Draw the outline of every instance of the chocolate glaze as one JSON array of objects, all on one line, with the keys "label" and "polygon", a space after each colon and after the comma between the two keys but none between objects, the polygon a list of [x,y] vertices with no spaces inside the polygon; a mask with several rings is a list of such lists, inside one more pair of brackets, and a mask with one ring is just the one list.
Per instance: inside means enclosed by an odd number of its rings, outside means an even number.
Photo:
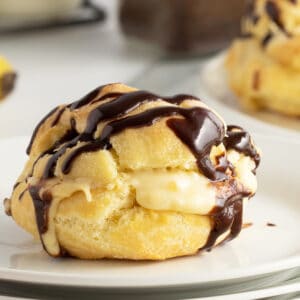
[{"label": "chocolate glaze", "polygon": [[106,94],[99,98],[97,98],[90,102],[90,104],[94,104],[108,99],[111,98],[116,98],[121,96],[125,93],[110,93]]},{"label": "chocolate glaze", "polygon": [[[52,154],[52,155],[47,162],[44,171],[42,178],[46,179],[54,177],[55,167],[59,158],[64,154],[68,147],[64,146],[60,148],[57,148],[61,145],[71,140],[72,142],[72,146],[75,146],[77,142],[78,137],[78,133],[75,127],[74,120],[75,119],[71,119],[71,129],[69,129],[55,145],[49,150],[43,153],[43,156],[47,154]],[[70,146],[70,143],[67,144]]]},{"label": "chocolate glaze", "polygon": [[242,226],[243,204],[243,198],[249,196],[249,193],[242,192],[225,199],[221,200],[225,202],[223,206],[216,206],[210,214],[212,218],[213,222],[213,227],[206,243],[201,249],[210,251],[215,244],[218,238],[223,234],[229,231],[228,235],[222,243],[229,241],[233,239],[240,233]]},{"label": "chocolate glaze", "polygon": [[253,90],[258,91],[260,88],[260,72],[259,70],[255,70],[255,72],[253,74],[252,86]]},{"label": "chocolate glaze", "polygon": [[13,187],[13,190],[17,188],[21,183],[22,182],[16,182]]},{"label": "chocolate glaze", "polygon": [[244,130],[240,127],[231,125],[227,127],[228,131],[227,130],[227,135],[223,141],[224,145],[225,145],[226,149],[233,149],[245,155],[251,157],[255,162],[257,168],[260,162],[260,155],[252,143],[250,134]]},{"label": "chocolate glaze", "polygon": [[270,0],[266,2],[265,6],[265,10],[268,15],[273,22],[283,31],[285,32],[286,31],[283,25],[280,14],[280,10],[276,2]]},{"label": "chocolate glaze", "polygon": [[31,139],[28,146],[26,150],[26,153],[29,155],[31,151],[32,145],[38,132],[40,128],[48,118],[54,114],[59,108],[60,107],[56,107],[53,109],[43,118],[42,119],[35,128],[32,135]]},{"label": "chocolate glaze", "polygon": [[65,110],[65,107],[61,107],[63,108],[59,109],[58,113],[56,115],[54,120],[52,121],[51,126],[52,127],[56,126],[59,122],[61,117]]},{"label": "chocolate glaze", "polygon": [[96,98],[96,97],[101,91],[104,86],[100,86],[98,87],[79,100],[68,105],[68,108],[69,106],[70,110],[74,110],[79,108],[90,103],[90,102]]},{"label": "chocolate glaze", "polygon": [[269,31],[262,40],[261,43],[262,46],[265,47],[269,44],[272,39],[274,35],[271,31]]},{"label": "chocolate glaze", "polygon": [[52,201],[52,196],[50,192],[44,192],[42,196],[40,196],[40,190],[41,186],[29,186],[29,192],[31,196],[34,205],[36,218],[37,227],[40,235],[41,235],[47,232],[48,228],[48,211]]}]

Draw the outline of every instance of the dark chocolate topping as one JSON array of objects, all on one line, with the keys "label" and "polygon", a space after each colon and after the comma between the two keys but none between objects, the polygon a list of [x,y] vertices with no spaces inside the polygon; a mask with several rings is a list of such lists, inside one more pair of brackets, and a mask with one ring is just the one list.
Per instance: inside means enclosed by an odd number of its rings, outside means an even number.
[{"label": "dark chocolate topping", "polygon": [[28,188],[24,189],[19,195],[19,201],[20,201],[28,190]]},{"label": "dark chocolate topping", "polygon": [[79,100],[75,102],[74,102],[67,106],[71,109],[69,110],[74,110],[79,108],[85,105],[90,103],[90,102],[96,98],[96,97],[101,91],[104,86],[100,86],[95,89]]},{"label": "dark chocolate topping", "polygon": [[[186,119],[168,119],[167,124],[175,133],[190,149],[196,157],[198,166],[201,172],[211,180],[222,180],[226,178],[225,174],[216,170],[209,158],[209,154],[212,146],[220,144],[224,138],[225,130],[222,121],[213,113],[206,109],[198,107],[187,109],[173,106],[154,108],[141,113],[108,123],[103,129],[101,136],[97,139],[74,150],[65,160],[63,164],[62,169],[65,174],[69,172],[72,163],[77,156],[85,152],[96,151],[100,149],[106,149],[110,148],[110,137],[128,128],[133,128],[152,125],[157,120],[163,117],[175,115],[183,116]],[[95,132],[95,123],[93,119],[90,129],[94,129],[88,133]],[[89,128],[89,124],[86,126]]]},{"label": "dark chocolate topping", "polygon": [[54,114],[59,108],[60,107],[56,107],[53,109],[43,118],[42,119],[35,128],[32,135],[31,139],[28,146],[26,150],[26,153],[29,155],[31,151],[32,145],[38,132],[40,128],[48,118]]},{"label": "dark chocolate topping", "polygon": [[210,251],[215,244],[218,238],[223,234],[229,231],[228,235],[222,243],[229,241],[235,238],[240,232],[242,228],[243,203],[242,199],[250,194],[246,194],[240,193],[242,194],[237,194],[233,196],[226,200],[224,206],[220,207],[216,206],[211,214],[214,224],[207,241],[204,247],[201,248],[201,250],[206,250]]},{"label": "dark chocolate topping", "polygon": [[267,46],[272,39],[274,35],[270,30],[265,36],[261,42],[262,46],[265,47]]},{"label": "dark chocolate topping", "polygon": [[30,186],[29,188],[29,192],[31,196],[34,205],[37,225],[40,235],[41,235],[47,232],[48,228],[48,211],[52,201],[52,197],[51,193],[47,192],[44,192],[42,196],[40,196],[40,186]]},{"label": "dark chocolate topping", "polygon": [[276,2],[270,0],[266,2],[265,7],[266,12],[270,18],[281,30],[285,32],[285,28],[284,27],[281,19],[280,10]]},{"label": "dark chocolate topping", "polygon": [[260,162],[260,155],[255,147],[252,142],[250,134],[244,130],[240,127],[231,125],[227,127],[228,131],[227,130],[227,135],[223,141],[224,145],[225,145],[226,149],[233,149],[245,155],[250,157],[255,161],[256,165],[257,168]]},{"label": "dark chocolate topping", "polygon": [[56,126],[59,122],[61,117],[65,110],[65,107],[62,107],[57,113],[54,120],[52,121],[51,126],[52,127]]}]

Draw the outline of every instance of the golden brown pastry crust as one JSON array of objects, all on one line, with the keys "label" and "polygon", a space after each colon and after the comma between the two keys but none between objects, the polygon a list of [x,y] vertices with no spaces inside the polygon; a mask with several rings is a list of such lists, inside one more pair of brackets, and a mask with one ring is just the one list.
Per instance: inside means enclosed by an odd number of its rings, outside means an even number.
[{"label": "golden brown pastry crust", "polygon": [[[93,92],[87,104],[75,108],[71,106],[61,106],[41,122],[36,131],[29,151],[29,159],[15,186],[11,199],[11,210],[13,218],[18,224],[37,238],[40,237],[47,252],[54,256],[68,253],[73,256],[86,259],[110,258],[143,259],[163,259],[195,253],[207,243],[215,224],[211,215],[203,215],[169,210],[163,211],[145,208],[137,203],[136,190],[131,180],[134,172],[152,170],[168,172],[171,176],[175,170],[184,174],[194,173],[206,178],[197,168],[196,159],[192,152],[174,133],[165,123],[171,117],[162,117],[150,126],[126,129],[110,138],[111,148],[83,153],[76,158],[69,173],[63,173],[63,164],[70,153],[88,142],[80,140],[58,157],[57,164],[53,169],[53,176],[45,178],[46,165],[65,144],[60,144],[54,151],[48,151],[63,137],[76,129],[76,134],[84,131],[92,111],[98,106],[117,100],[120,94],[130,93],[137,90],[121,84],[111,84]],[[247,181],[239,173],[238,164],[249,157],[245,154],[230,150],[237,153],[237,159],[233,162],[237,169],[236,175],[231,169],[226,169],[227,179],[217,183],[207,181],[207,189],[214,189],[219,196],[226,199],[237,194],[243,194],[245,199],[254,194],[256,189],[247,185]],[[144,103],[127,113],[125,117],[130,117],[157,107],[172,107],[176,106],[185,108],[206,107],[202,102],[190,99],[187,95],[180,104],[171,104],[161,99]],[[227,154],[223,144],[211,147],[210,158],[217,165],[218,156]],[[108,120],[98,124],[95,136],[99,136]],[[255,165],[251,157],[246,167],[251,173]],[[37,205],[42,205],[43,214],[37,214]],[[217,240],[217,244],[228,235],[228,230]],[[34,195],[35,191],[42,200],[37,202]],[[96,99],[107,97],[101,103]],[[42,217],[43,226],[37,221]],[[204,197],[198,201],[205,201]],[[40,227],[47,226],[45,230]]]},{"label": "golden brown pastry crust", "polygon": [[275,111],[292,116],[300,116],[300,90],[299,86],[300,80],[300,40],[299,32],[300,10],[300,3],[295,1],[285,0],[257,0],[255,1],[249,1],[248,9],[242,21],[242,33],[243,37],[235,40],[229,50],[226,62],[229,84],[238,97],[240,101],[246,108],[257,109],[266,109]]}]

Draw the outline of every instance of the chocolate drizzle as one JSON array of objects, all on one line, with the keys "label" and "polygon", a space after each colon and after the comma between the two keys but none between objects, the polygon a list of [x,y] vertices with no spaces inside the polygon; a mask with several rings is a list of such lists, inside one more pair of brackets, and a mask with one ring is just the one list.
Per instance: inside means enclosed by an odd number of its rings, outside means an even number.
[{"label": "chocolate drizzle", "polygon": [[283,24],[281,19],[280,10],[276,2],[272,1],[273,0],[268,0],[265,5],[265,10],[269,17],[278,27],[279,28],[284,32],[286,32],[286,31]]},{"label": "chocolate drizzle", "polygon": [[210,251],[217,241],[220,236],[228,231],[228,235],[225,240],[222,241],[222,243],[229,241],[235,238],[240,232],[242,228],[243,201],[243,197],[250,196],[246,193],[241,193],[233,196],[226,200],[224,206],[216,206],[212,212],[211,211],[211,216],[214,224],[207,241],[205,245],[201,250],[206,250]]},{"label": "chocolate drizzle", "polygon": [[254,161],[256,165],[257,168],[260,162],[260,155],[255,147],[252,142],[250,134],[244,130],[240,127],[231,125],[227,127],[227,137],[223,140],[224,146],[228,149],[233,149],[247,156],[251,157]]},{"label": "chocolate drizzle", "polygon": [[26,150],[26,153],[29,155],[31,151],[32,146],[36,136],[40,128],[48,118],[54,114],[59,108],[60,107],[56,107],[53,109],[43,118],[42,119],[35,128],[32,135],[31,139],[28,146]]},{"label": "chocolate drizzle", "polygon": [[40,186],[30,186],[29,188],[29,192],[33,201],[34,207],[35,209],[36,221],[39,233],[41,235],[47,232],[48,228],[48,211],[52,201],[52,197],[51,193],[47,192],[44,192],[42,196],[40,196]]},{"label": "chocolate drizzle", "polygon": [[67,106],[71,109],[69,110],[74,110],[79,108],[85,105],[90,103],[91,101],[95,99],[98,94],[100,93],[104,86],[100,86],[95,89],[79,100],[75,102],[74,102]]},{"label": "chocolate drizzle", "polygon": [[[229,126],[227,134],[222,120],[211,111],[204,107],[198,107],[186,108],[170,105],[155,107],[133,115],[126,115],[147,102],[162,100],[171,104],[179,104],[188,99],[201,101],[197,98],[189,95],[179,95],[172,97],[163,97],[144,91],[136,91],[128,93],[109,93],[101,97],[97,98],[103,86],[94,90],[82,99],[59,110],[52,124],[57,125],[65,109],[74,110],[84,106],[97,103],[110,98],[112,99],[93,108],[88,115],[85,129],[80,133],[76,128],[75,118],[70,120],[70,128],[54,145],[39,156],[33,165],[31,176],[33,175],[34,166],[42,157],[49,155],[41,180],[37,185],[31,185],[28,190],[31,196],[35,209],[37,225],[41,236],[48,231],[48,211],[51,205],[52,197],[50,192],[44,192],[41,196],[40,192],[44,181],[54,177],[58,160],[70,149],[74,147],[62,161],[61,170],[65,175],[71,171],[73,161],[83,153],[112,148],[110,140],[112,136],[116,135],[127,129],[150,126],[162,118],[169,117],[166,124],[182,142],[188,147],[195,157],[199,171],[211,180],[214,185],[222,182],[226,185],[228,181],[228,169],[233,173],[234,169],[226,157],[225,153],[217,157],[217,165],[215,166],[210,159],[211,148],[223,142],[227,149],[234,149],[247,155],[254,159],[257,167],[259,163],[259,155],[252,144],[249,134],[239,127]],[[242,198],[250,195],[248,193],[237,189],[225,195],[219,205],[210,214],[214,222],[213,229],[206,244],[203,249],[210,249],[222,233],[231,230],[227,239],[232,239],[240,232],[242,224]],[[29,153],[38,130],[45,120],[57,111],[58,107],[52,111],[40,122],[35,130],[28,149]],[[99,136],[96,136],[98,125],[103,121],[107,121]]]},{"label": "chocolate drizzle", "polygon": [[273,37],[273,34],[270,30],[265,36],[261,42],[261,44],[264,48],[265,47],[269,44]]}]

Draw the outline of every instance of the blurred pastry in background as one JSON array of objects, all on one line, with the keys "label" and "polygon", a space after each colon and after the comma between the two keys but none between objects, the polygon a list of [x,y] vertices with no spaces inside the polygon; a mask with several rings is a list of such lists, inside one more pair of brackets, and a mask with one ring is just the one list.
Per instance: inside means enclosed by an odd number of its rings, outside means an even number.
[{"label": "blurred pastry in background", "polygon": [[237,95],[242,105],[249,109],[264,109],[278,112],[292,116],[300,116],[300,1],[282,0],[250,0],[247,4],[245,15],[242,19],[242,28],[241,36],[235,40],[229,50],[226,62],[229,84],[231,88]]},{"label": "blurred pastry in background", "polygon": [[96,89],[78,101],[55,108],[36,127],[27,151],[29,158],[13,189],[11,198],[5,200],[5,211],[22,227],[42,242],[45,250],[52,256],[68,255],[85,259],[111,258],[160,260],[178,256],[195,254],[198,250],[210,249],[221,243],[235,238],[242,229],[244,203],[255,194],[257,187],[255,171],[260,161],[260,155],[249,134],[239,126],[227,126],[221,117],[196,97],[182,94],[171,97],[164,97],[145,91],[141,91],[122,84],[107,84]]},{"label": "blurred pastry in background", "polygon": [[9,62],[3,57],[0,56],[0,100],[2,100],[14,89],[16,78],[16,74]]},{"label": "blurred pastry in background", "polygon": [[244,5],[244,1],[238,0],[229,0],[225,1],[213,0],[209,1],[203,0],[188,0],[184,1],[180,0],[149,0],[145,1],[133,0],[122,0],[120,10],[120,17],[121,27],[124,33],[130,36],[136,37],[159,45],[163,48],[171,52],[190,53],[203,53],[217,50],[229,43],[232,38],[238,34],[239,30],[239,24]]}]

